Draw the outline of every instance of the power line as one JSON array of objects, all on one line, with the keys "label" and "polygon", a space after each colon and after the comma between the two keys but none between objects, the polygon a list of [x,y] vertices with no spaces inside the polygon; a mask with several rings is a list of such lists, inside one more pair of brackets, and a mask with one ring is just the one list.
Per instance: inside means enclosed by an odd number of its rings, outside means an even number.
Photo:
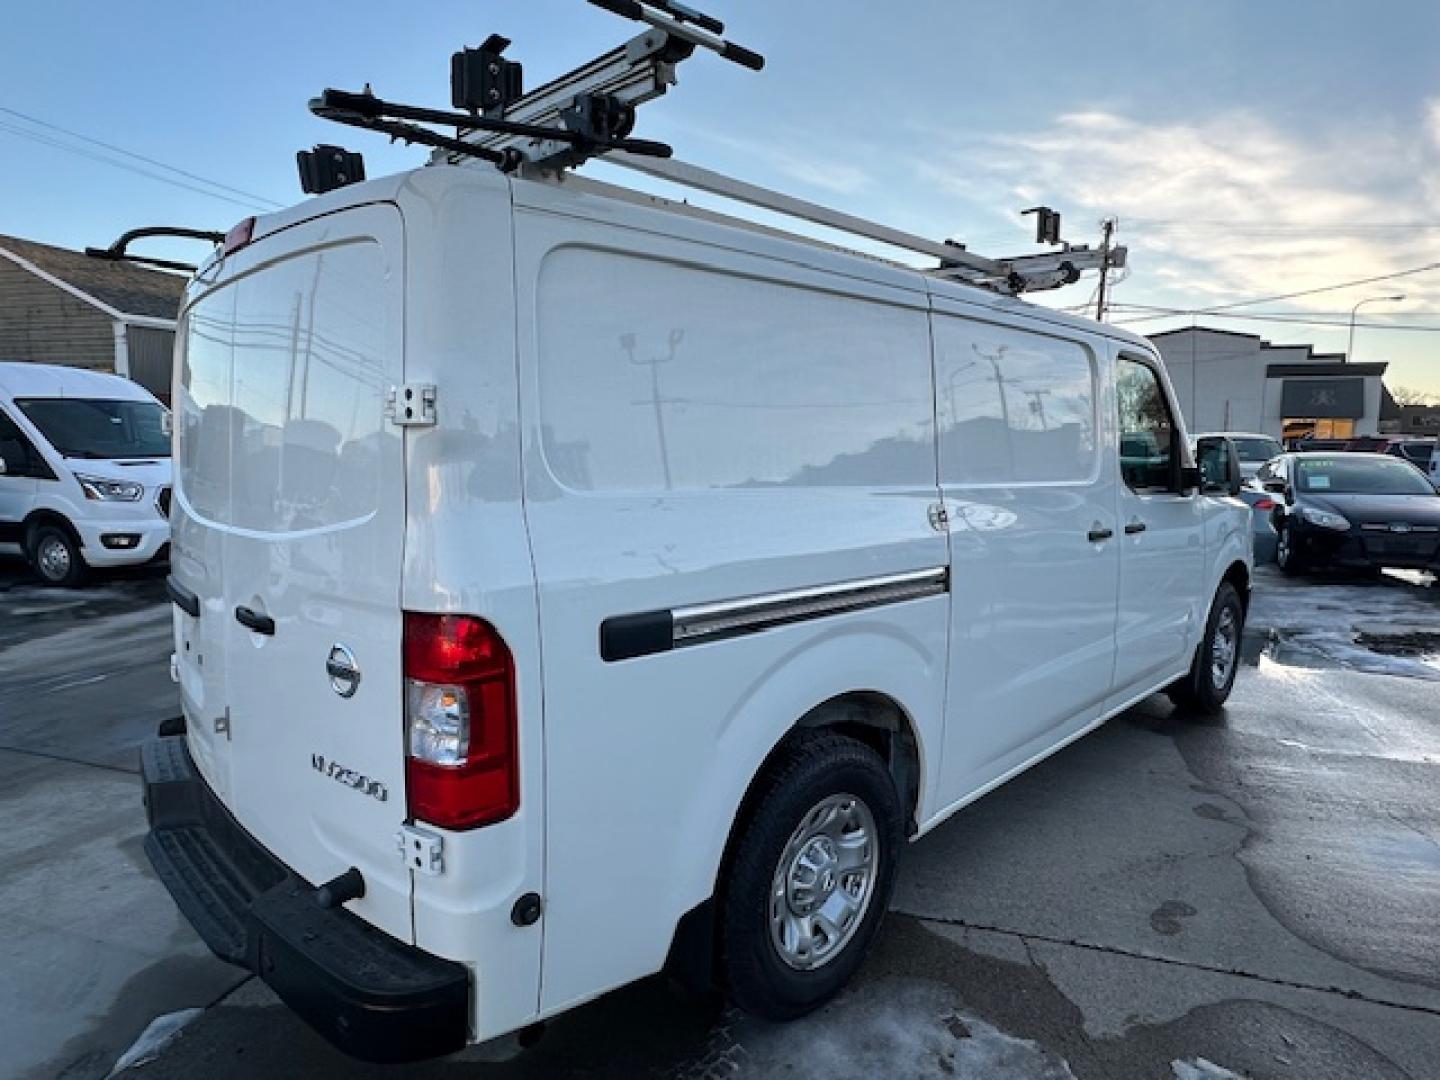
[{"label": "power line", "polygon": [[1265,222],[1232,220],[1128,218],[1131,223],[1142,225],[1149,231],[1184,231],[1207,230],[1231,232],[1252,235],[1296,236],[1314,235],[1319,236],[1352,234],[1361,235],[1397,231],[1416,231],[1440,229],[1440,222],[1415,221],[1405,222],[1359,222],[1303,223]]},{"label": "power line", "polygon": [[[1184,309],[1172,306],[1152,305],[1130,302],[1119,302],[1108,305],[1111,309],[1132,312],[1152,312],[1166,315],[1177,314],[1191,315],[1195,309]],[[1343,318],[1348,322],[1350,310],[1324,311],[1296,309],[1259,312],[1253,314],[1272,316],[1291,316],[1307,318]],[[1402,314],[1406,316],[1440,316],[1440,310],[1423,310],[1407,309],[1402,312],[1370,316],[1371,321],[1395,318]],[[1359,325],[1368,325],[1362,321]]]},{"label": "power line", "polygon": [[1211,314],[1243,307],[1332,291],[1415,275],[1440,269],[1440,261],[1409,269],[1318,287],[1198,309],[1186,314]]},{"label": "power line", "polygon": [[254,210],[258,208],[255,204],[239,200],[120,161],[32,132],[0,122],[0,130],[44,145],[63,150],[84,158],[106,164],[180,188],[217,199],[248,210]]},{"label": "power line", "polygon": [[263,196],[216,181],[158,160],[48,122],[11,108],[0,106],[0,112],[37,126],[178,175],[230,194],[240,196],[249,203],[243,203],[213,191],[187,184],[69,144],[59,139],[12,125],[5,125],[3,129],[20,136],[152,178],[238,205],[263,205],[273,209],[282,208],[283,204]]}]

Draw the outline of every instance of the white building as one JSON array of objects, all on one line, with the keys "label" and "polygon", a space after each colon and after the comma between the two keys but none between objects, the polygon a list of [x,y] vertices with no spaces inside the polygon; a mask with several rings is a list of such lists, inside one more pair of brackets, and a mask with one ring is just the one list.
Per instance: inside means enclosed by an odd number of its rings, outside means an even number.
[{"label": "white building", "polygon": [[1273,345],[1258,336],[1205,327],[1193,327],[1150,335],[1163,358],[1176,389],[1189,431],[1245,431],[1263,433],[1282,438],[1310,434],[1318,438],[1341,438],[1378,433],[1382,405],[1386,396],[1382,381],[1386,363],[1346,363],[1344,354],[1316,354],[1310,345]]}]

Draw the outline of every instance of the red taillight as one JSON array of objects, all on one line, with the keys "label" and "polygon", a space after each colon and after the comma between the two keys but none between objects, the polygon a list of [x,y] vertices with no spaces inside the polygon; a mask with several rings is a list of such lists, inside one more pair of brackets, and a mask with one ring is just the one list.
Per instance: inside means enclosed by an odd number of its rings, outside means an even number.
[{"label": "red taillight", "polygon": [[226,233],[222,243],[222,255],[228,255],[248,245],[252,239],[256,220],[253,216],[242,220],[235,225]]},{"label": "red taillight", "polygon": [[493,626],[472,616],[405,613],[403,657],[404,661],[408,807],[411,817],[446,828],[467,829],[502,821],[515,813],[519,804],[515,680],[512,654]]},{"label": "red taillight", "polygon": [[1272,511],[1276,505],[1273,500],[1267,498],[1263,498],[1258,500],[1252,505],[1252,509],[1256,511]]}]

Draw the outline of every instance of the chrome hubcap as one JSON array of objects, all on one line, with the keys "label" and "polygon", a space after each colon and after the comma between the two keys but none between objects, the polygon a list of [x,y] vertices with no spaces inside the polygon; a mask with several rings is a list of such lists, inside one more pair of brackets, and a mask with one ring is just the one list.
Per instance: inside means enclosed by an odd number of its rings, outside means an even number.
[{"label": "chrome hubcap", "polygon": [[1220,613],[1217,623],[1211,651],[1211,667],[1212,683],[1215,688],[1222,689],[1226,686],[1234,670],[1238,653],[1239,637],[1239,622],[1234,609],[1227,606]]},{"label": "chrome hubcap", "polygon": [[71,568],[71,556],[68,548],[63,541],[53,536],[47,536],[39,545],[37,553],[37,563],[42,574],[48,579],[57,580],[64,578]]},{"label": "chrome hubcap", "polygon": [[808,812],[787,843],[773,876],[770,897],[770,925],[772,941],[784,963],[793,968],[804,971],[820,967],[840,953],[862,924],[873,894],[878,863],[878,839],[873,815],[864,802],[851,794],[828,796]]}]

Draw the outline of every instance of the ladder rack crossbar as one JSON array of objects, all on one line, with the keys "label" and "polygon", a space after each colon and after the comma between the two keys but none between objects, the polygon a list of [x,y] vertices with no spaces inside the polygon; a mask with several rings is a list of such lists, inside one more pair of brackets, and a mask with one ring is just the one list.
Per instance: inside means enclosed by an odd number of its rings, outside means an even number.
[{"label": "ladder rack crossbar", "polygon": [[794,218],[879,242],[893,247],[936,258],[960,271],[1003,279],[1008,271],[1000,263],[968,252],[958,246],[935,241],[854,215],[730,177],[686,162],[643,157],[623,152],[613,152],[605,156],[605,161],[657,178]]},{"label": "ladder rack crossbar", "polygon": [[[603,93],[633,107],[655,99],[676,83],[675,63],[666,59],[670,43],[664,34],[652,29],[567,74],[538,87],[504,109],[497,119],[555,129],[562,129],[562,113],[580,93]],[[464,141],[497,151],[513,148],[522,152],[532,162],[543,161],[570,148],[559,140],[544,140],[520,135],[466,129],[461,136]]]}]

